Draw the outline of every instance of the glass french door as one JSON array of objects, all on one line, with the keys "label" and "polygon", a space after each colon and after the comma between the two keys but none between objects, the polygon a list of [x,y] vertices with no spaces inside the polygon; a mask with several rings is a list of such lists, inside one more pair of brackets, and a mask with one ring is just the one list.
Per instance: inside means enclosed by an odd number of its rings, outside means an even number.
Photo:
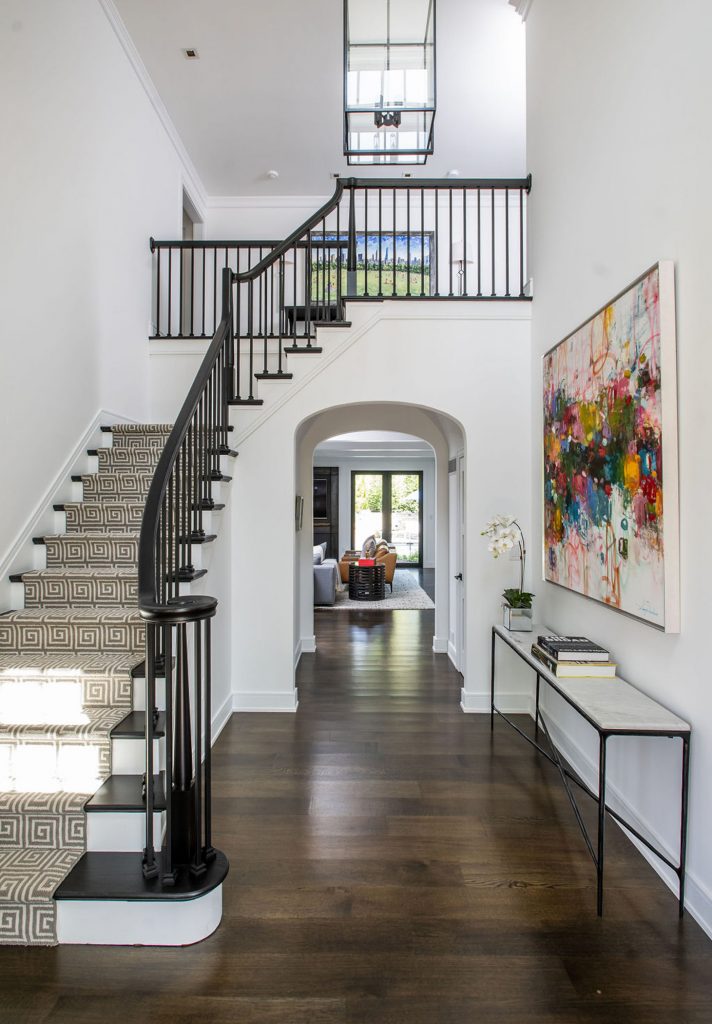
[{"label": "glass french door", "polygon": [[423,471],[352,471],[352,548],[360,549],[368,536],[377,532],[397,548],[398,565],[422,568],[423,482]]}]

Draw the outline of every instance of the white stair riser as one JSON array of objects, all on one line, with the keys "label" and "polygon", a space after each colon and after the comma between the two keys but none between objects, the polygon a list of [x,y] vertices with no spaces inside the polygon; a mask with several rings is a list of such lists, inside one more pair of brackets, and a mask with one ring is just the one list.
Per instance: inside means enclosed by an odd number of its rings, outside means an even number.
[{"label": "white stair riser", "polygon": [[203,896],[193,900],[177,901],[77,901],[63,900],[57,901],[57,935],[60,944],[136,945],[178,946],[190,945],[208,937],[219,925],[222,913],[222,885]]},{"label": "white stair riser", "polygon": [[[86,849],[91,852],[141,852],[145,847],[145,816],[140,813],[127,811],[119,812],[105,812],[89,812],[86,816]],[[158,838],[163,836],[165,812],[156,812],[154,816],[154,834],[158,846]]]},{"label": "white stair riser", "polygon": [[[122,774],[135,775],[142,774],[145,770],[145,740],[138,738],[113,738],[111,746],[111,766],[113,774]],[[165,761],[164,757],[165,745],[164,739],[154,740],[154,772],[165,769]]]},{"label": "white stair riser", "polygon": [[[136,677],[133,681],[133,709],[139,711],[146,711],[146,681],[144,677]],[[165,711],[165,679],[156,679],[156,705],[159,711]]]}]

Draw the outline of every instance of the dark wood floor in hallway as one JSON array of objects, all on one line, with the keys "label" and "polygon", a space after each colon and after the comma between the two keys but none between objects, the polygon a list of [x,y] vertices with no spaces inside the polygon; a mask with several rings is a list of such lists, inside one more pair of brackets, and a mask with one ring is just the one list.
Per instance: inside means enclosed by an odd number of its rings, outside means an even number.
[{"label": "dark wood floor in hallway", "polygon": [[204,943],[187,949],[121,949],[66,947],[49,950],[0,948],[0,1020],[13,1024],[107,1024],[118,1020],[156,1024],[442,1024],[709,1023],[712,1019],[712,945],[689,916],[679,923],[673,896],[615,826],[609,829],[606,917],[596,919],[594,871],[554,771],[500,721],[492,738],[487,716],[462,714],[458,704],[461,680],[445,656],[432,654],[433,612],[324,612],[317,613],[318,652],[302,658],[299,670],[300,707],[297,715],[234,715],[215,747],[215,836],[233,865],[225,887],[225,916],[219,931]]}]

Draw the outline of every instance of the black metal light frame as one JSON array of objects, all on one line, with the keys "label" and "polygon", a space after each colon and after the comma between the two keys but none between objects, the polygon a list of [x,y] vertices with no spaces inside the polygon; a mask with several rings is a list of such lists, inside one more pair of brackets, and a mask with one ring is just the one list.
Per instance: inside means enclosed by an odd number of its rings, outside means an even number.
[{"label": "black metal light frame", "polygon": [[[348,108],[348,58],[349,54],[348,11],[349,3],[358,0],[343,0],[343,48],[344,52],[343,95],[344,116],[343,127],[343,150],[348,165],[369,166],[395,166],[424,165],[434,150],[434,123],[437,106],[436,41],[436,0],[430,0],[423,47],[427,46],[427,33],[432,20],[433,78],[433,106],[403,106],[385,109],[381,106]],[[427,141],[425,148],[389,150],[353,150],[349,144],[349,114],[373,114],[375,129],[385,128],[399,130],[403,114],[413,114],[431,115]],[[391,43],[387,41],[389,47],[412,44]],[[370,163],[363,160],[363,156],[374,158]],[[387,160],[390,155],[399,159]],[[400,159],[404,157],[413,158],[406,160]]]}]

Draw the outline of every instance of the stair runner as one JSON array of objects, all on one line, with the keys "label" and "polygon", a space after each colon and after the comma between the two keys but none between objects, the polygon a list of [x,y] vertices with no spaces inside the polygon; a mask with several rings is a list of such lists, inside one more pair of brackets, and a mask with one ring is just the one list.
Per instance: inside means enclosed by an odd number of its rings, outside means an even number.
[{"label": "stair runner", "polygon": [[112,447],[97,449],[98,473],[82,476],[83,500],[65,505],[66,533],[45,537],[46,569],[22,573],[25,609],[0,614],[0,944],[56,944],[55,889],[85,851],[85,803],[111,772],[111,732],[132,709],[132,671],[143,659],[144,629],[137,610],[137,561],[138,537],[146,494],[171,425],[132,425],[111,426]]}]

